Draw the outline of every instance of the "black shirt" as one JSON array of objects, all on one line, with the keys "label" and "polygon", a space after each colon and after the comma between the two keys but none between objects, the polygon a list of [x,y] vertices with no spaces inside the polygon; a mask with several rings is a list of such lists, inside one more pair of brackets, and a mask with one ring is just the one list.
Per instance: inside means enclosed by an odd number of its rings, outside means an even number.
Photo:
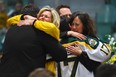
[{"label": "black shirt", "polygon": [[27,77],[30,72],[36,68],[43,67],[45,67],[46,58],[46,54],[48,53],[52,56],[53,60],[57,61],[65,60],[67,57],[66,51],[64,47],[61,46],[58,41],[49,35],[45,33],[42,31],[36,29],[32,26],[22,26],[20,27],[16,26],[12,26],[8,31],[6,35],[5,41],[3,47],[3,52],[4,52],[3,56],[1,60],[0,67],[0,77]]}]

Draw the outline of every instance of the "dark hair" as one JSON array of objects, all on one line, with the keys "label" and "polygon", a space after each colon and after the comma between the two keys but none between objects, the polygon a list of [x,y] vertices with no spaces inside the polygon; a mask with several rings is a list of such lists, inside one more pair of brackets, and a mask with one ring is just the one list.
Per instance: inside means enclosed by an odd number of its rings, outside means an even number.
[{"label": "dark hair", "polygon": [[21,11],[21,14],[23,14],[27,15],[25,14],[30,15],[36,17],[37,17],[37,13],[38,13],[40,9],[35,5],[31,4],[27,4],[29,5],[24,6]]},{"label": "dark hair", "polygon": [[83,34],[86,35],[96,36],[96,32],[94,22],[93,21],[88,14],[84,12],[77,11],[73,13],[69,21],[70,26],[71,25],[76,17],[78,16],[81,21],[82,22],[84,27]]},{"label": "dark hair", "polygon": [[60,27],[59,28],[61,32],[68,31],[70,30],[69,23],[69,18],[62,16],[60,16],[60,20],[61,18],[60,23]]},{"label": "dark hair", "polygon": [[95,76],[96,77],[116,77],[116,65],[114,64],[103,64],[99,66],[96,71]]},{"label": "dark hair", "polygon": [[55,74],[52,72],[44,68],[38,68],[36,69],[30,73],[28,77],[55,77]]},{"label": "dark hair", "polygon": [[60,5],[56,7],[56,10],[60,16],[60,11],[58,11],[62,8],[69,8],[70,10],[70,6],[66,5]]}]

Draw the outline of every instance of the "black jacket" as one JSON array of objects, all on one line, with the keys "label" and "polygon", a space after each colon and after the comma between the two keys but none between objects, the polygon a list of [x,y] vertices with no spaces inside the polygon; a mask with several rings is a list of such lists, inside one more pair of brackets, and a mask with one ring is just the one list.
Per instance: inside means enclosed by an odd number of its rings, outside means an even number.
[{"label": "black jacket", "polygon": [[67,53],[64,47],[61,46],[58,41],[49,35],[45,33],[42,31],[36,29],[32,26],[22,26],[20,27],[16,26],[12,26],[8,31],[6,35],[5,41],[3,47],[3,52],[4,52],[2,60],[1,58],[0,69],[0,77],[27,77],[30,72],[36,68],[43,67],[45,67],[46,58],[46,54],[48,53],[52,56],[53,60],[54,60],[58,62],[67,58]]}]

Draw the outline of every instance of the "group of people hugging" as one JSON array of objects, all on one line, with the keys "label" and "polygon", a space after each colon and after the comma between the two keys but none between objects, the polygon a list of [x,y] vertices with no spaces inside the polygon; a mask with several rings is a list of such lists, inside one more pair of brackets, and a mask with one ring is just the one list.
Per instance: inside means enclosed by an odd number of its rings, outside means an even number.
[{"label": "group of people hugging", "polygon": [[28,4],[30,5],[26,5],[21,11],[21,14],[19,15],[14,16],[8,19],[7,22],[9,28],[6,34],[3,46],[3,56],[1,60],[0,67],[0,77],[28,77],[31,72],[37,68],[43,68],[47,69],[56,75],[54,76],[57,77],[94,77],[96,74],[96,69],[107,60],[110,58],[111,54],[111,49],[110,45],[106,42],[101,40],[97,35],[94,22],[88,13],[80,11],[74,11],[72,14],[70,7],[67,5],[60,5],[55,9],[49,6],[44,6],[44,7],[40,9],[36,6],[32,4]]}]

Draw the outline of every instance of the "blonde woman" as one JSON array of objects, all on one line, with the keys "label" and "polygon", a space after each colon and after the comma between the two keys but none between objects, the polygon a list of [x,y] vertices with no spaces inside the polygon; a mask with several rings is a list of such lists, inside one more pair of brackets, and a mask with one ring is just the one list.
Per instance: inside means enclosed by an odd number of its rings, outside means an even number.
[{"label": "blonde woman", "polygon": [[[43,21],[50,22],[54,24],[59,28],[60,22],[60,18],[58,14],[55,9],[52,8],[48,6],[46,6],[42,8],[37,15],[37,19]],[[56,66],[55,62],[51,61],[48,61],[46,65],[46,69],[47,68],[53,72],[55,73],[56,72],[55,69],[56,71],[55,64]],[[51,56],[47,56],[48,58]],[[49,58],[48,60],[50,60]],[[38,24],[38,26],[39,26],[39,25]],[[54,35],[55,35],[55,34],[54,33]]]},{"label": "blonde woman", "polygon": [[[22,15],[24,16],[20,18],[23,18],[27,20],[22,20],[19,22],[20,21],[15,22],[18,23],[19,26],[25,25],[29,25],[33,24],[33,22],[35,19],[42,20],[40,21],[35,20],[37,21],[35,22],[34,22],[34,26],[38,29],[43,31],[47,33],[48,34],[49,34],[58,40],[59,40],[59,28],[58,30],[60,23],[60,18],[58,14],[55,9],[50,7],[51,6],[46,6],[42,8],[37,15],[37,18],[27,15]],[[54,61],[49,57],[51,56],[47,56],[47,59],[50,61],[47,61],[46,66],[47,69],[55,73],[56,75],[56,66],[54,65],[56,65]],[[11,18],[8,20],[8,24],[15,24],[12,22],[16,21],[17,18],[16,17],[16,16],[13,18]],[[51,25],[47,26],[46,24],[44,25],[43,23],[47,23],[48,22],[52,23],[55,25]],[[40,22],[43,21],[46,21],[44,22]],[[21,16],[17,16],[18,17],[19,17]],[[40,24],[41,23],[43,24]]]},{"label": "blonde woman", "polygon": [[[18,24],[19,26],[24,25],[28,25],[33,24],[33,22],[35,19],[36,21],[35,23],[34,21],[34,25],[37,29],[41,30],[50,35],[58,40],[60,39],[59,36],[59,29],[58,28],[60,24],[60,18],[58,14],[55,10],[56,9],[49,7],[51,6],[46,6],[42,8],[37,15],[37,18],[24,14],[26,15],[19,15],[9,18],[7,21],[8,26],[10,26],[12,24]],[[25,19],[26,20],[21,20],[21,19]],[[39,20],[40,20],[42,21],[38,21]],[[45,21],[47,22],[42,22]],[[36,18],[37,19],[38,19],[37,21]],[[49,22],[51,23],[48,23]],[[52,29],[54,30],[51,30]]]},{"label": "blonde woman", "polygon": [[[54,23],[58,28],[60,24],[60,19],[59,15],[54,8],[51,8],[50,6],[46,6],[42,8],[37,15],[37,19],[40,20]],[[45,16],[45,17],[44,18],[44,16]]]}]

